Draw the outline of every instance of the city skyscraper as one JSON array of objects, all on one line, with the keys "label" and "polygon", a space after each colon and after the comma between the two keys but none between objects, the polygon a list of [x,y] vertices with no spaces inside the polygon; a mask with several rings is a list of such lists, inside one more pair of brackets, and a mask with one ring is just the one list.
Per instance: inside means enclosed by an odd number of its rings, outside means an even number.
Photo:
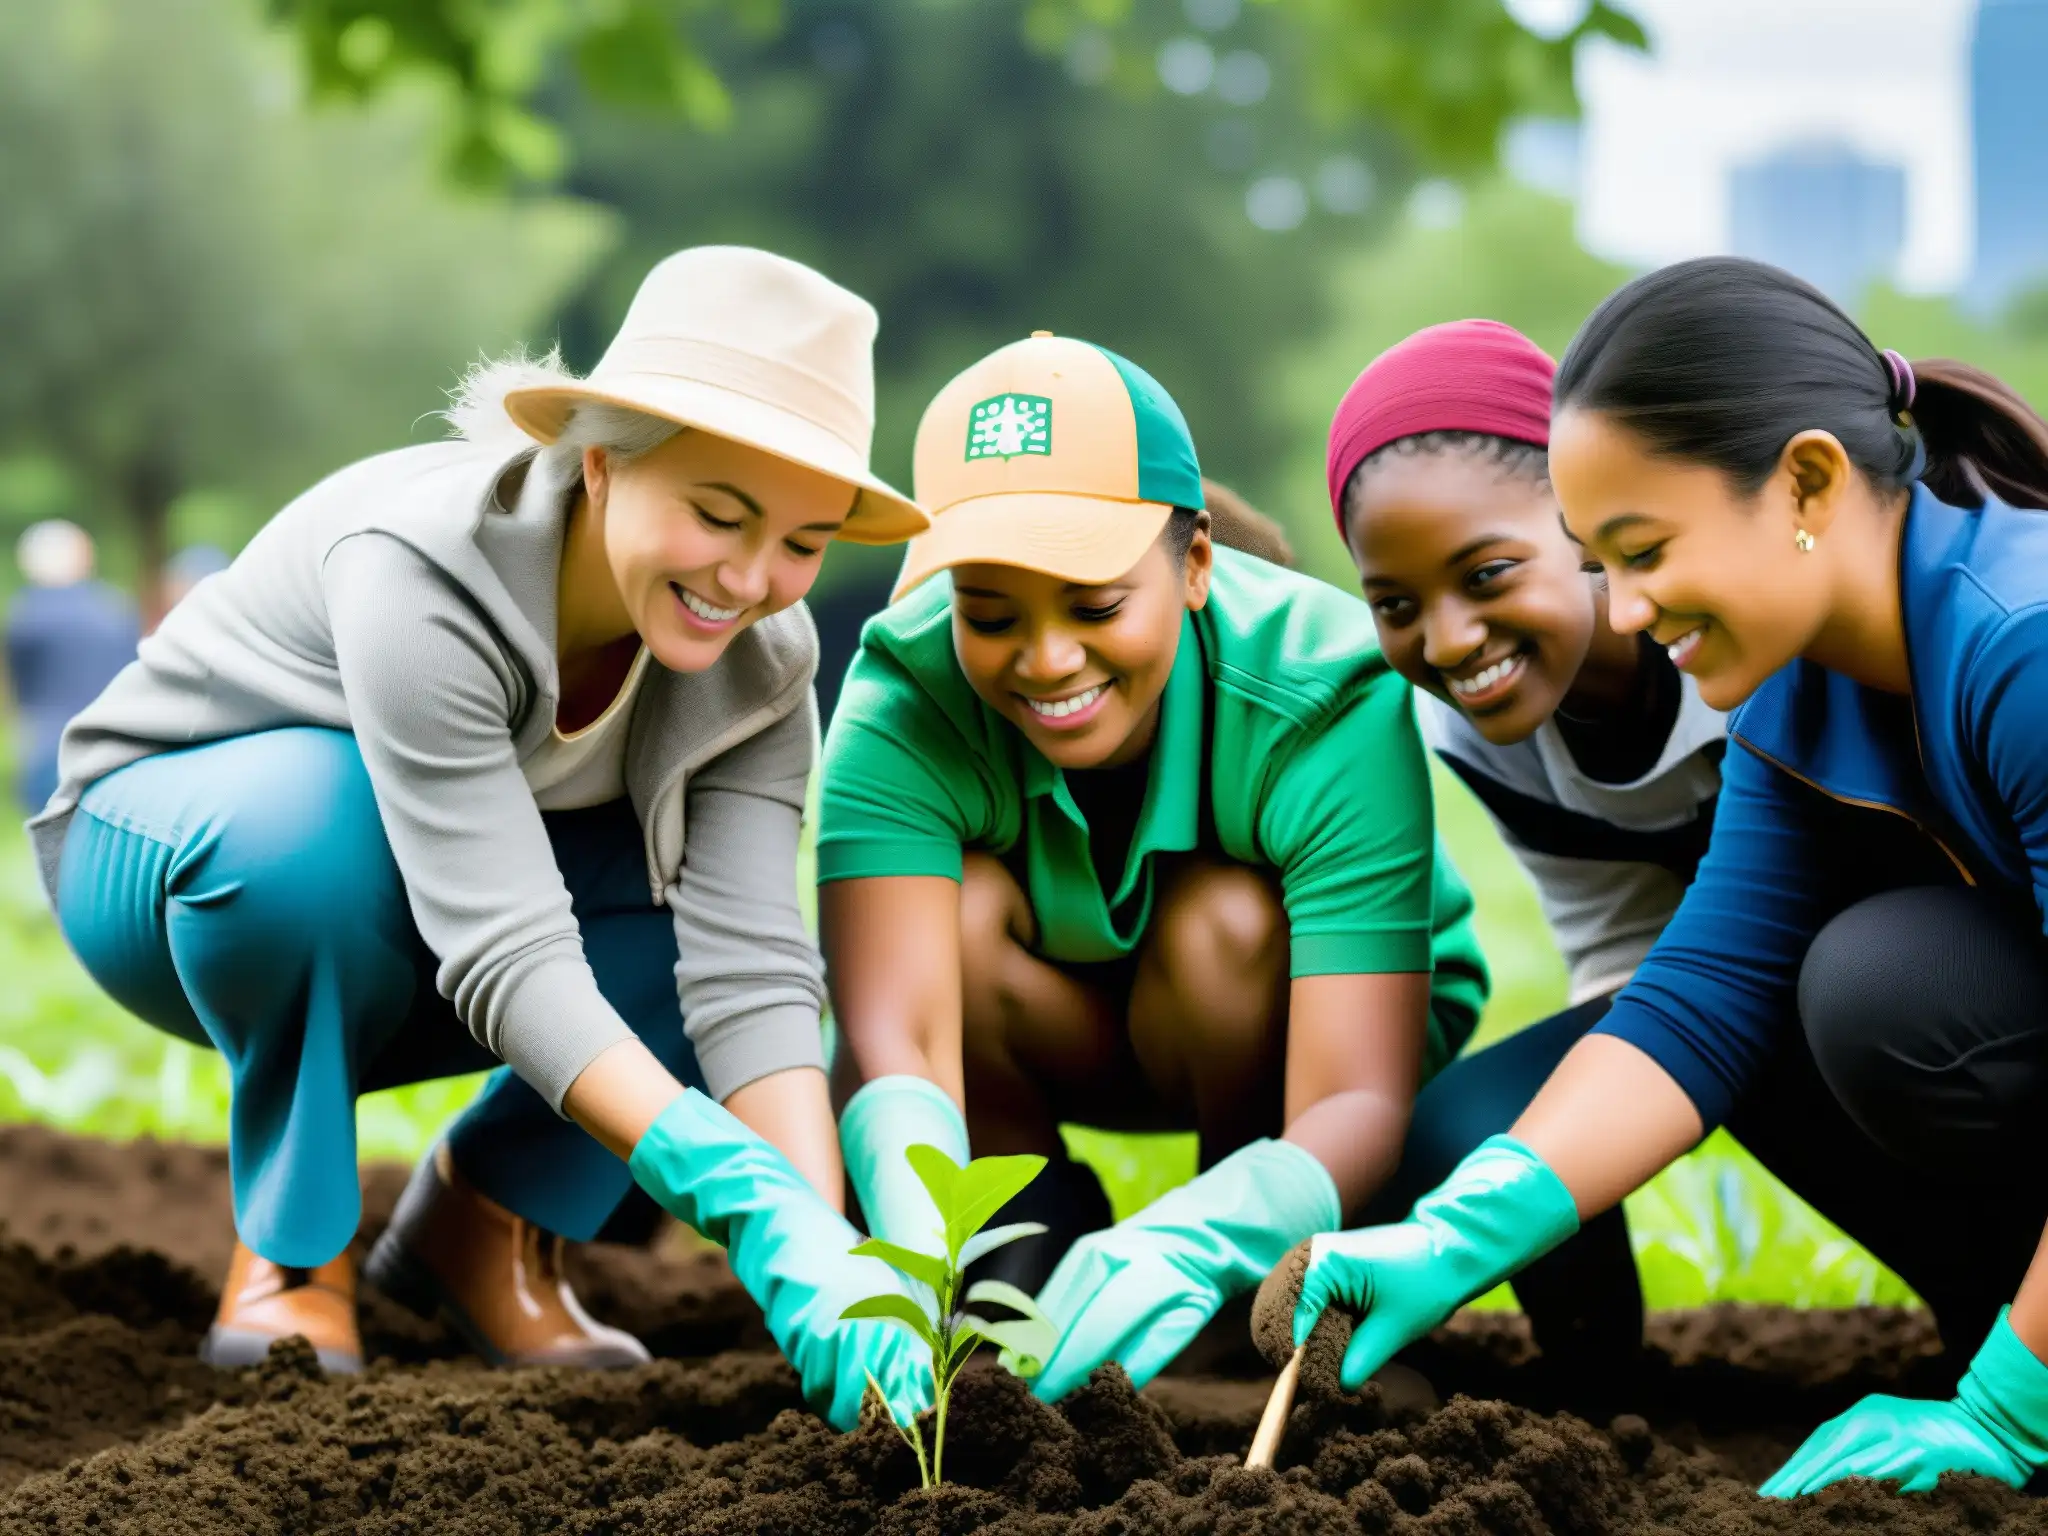
[{"label": "city skyscraper", "polygon": [[1845,305],[1854,304],[1871,282],[1893,276],[1905,235],[1905,177],[1902,167],[1868,160],[1849,146],[1831,142],[1808,142],[1784,147],[1764,157],[1734,166],[1730,174],[1730,235],[1733,252],[1791,270]]},{"label": "city skyscraper", "polygon": [[2048,93],[2042,78],[2048,67],[2048,0],[1980,0],[1971,47],[1971,109],[1975,195],[1975,256],[1967,294],[1974,308],[1993,311],[2032,283],[2048,280]]}]

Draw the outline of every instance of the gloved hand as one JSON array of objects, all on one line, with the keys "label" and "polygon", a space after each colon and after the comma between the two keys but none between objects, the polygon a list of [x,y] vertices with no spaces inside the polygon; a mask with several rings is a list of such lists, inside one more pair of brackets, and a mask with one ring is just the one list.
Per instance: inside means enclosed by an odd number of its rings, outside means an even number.
[{"label": "gloved hand", "polygon": [[935,1146],[963,1168],[969,1161],[968,1131],[958,1108],[942,1089],[924,1078],[894,1074],[866,1084],[848,1100],[840,1118],[842,1153],[871,1235],[924,1253],[945,1254],[944,1225],[928,1192],[905,1158],[906,1148],[919,1143]]},{"label": "gloved hand", "polygon": [[1096,1366],[1113,1359],[1121,1362],[1135,1384],[1142,1386],[1179,1353],[1230,1296],[1253,1288],[1291,1247],[1314,1232],[1339,1225],[1341,1212],[1335,1184],[1315,1156],[1289,1142],[1262,1139],[1240,1149],[1199,1177],[1105,1231],[1084,1236],[1063,1258],[1038,1298],[1041,1308],[1063,1333],[1033,1388],[1038,1397],[1054,1402],[1085,1382]]},{"label": "gloved hand", "polygon": [[1305,1342],[1325,1307],[1337,1301],[1358,1318],[1339,1376],[1346,1391],[1356,1391],[1405,1346],[1445,1321],[1457,1308],[1574,1234],[1580,1225],[1572,1195],[1535,1153],[1511,1137],[1497,1134],[1473,1150],[1437,1188],[1417,1201],[1409,1217],[1400,1223],[1315,1236],[1293,1323],[1295,1345]]},{"label": "gloved hand", "polygon": [[901,1424],[930,1405],[929,1358],[904,1329],[882,1320],[840,1321],[843,1308],[862,1298],[905,1290],[897,1273],[879,1260],[850,1255],[862,1236],[823,1200],[777,1150],[703,1093],[691,1088],[672,1101],[635,1147],[629,1164],[638,1183],[678,1219],[726,1247],[731,1267],[764,1313],[770,1333],[800,1377],[807,1400],[838,1429],[855,1428],[871,1371]]},{"label": "gloved hand", "polygon": [[2014,1334],[2004,1308],[1950,1402],[1872,1395],[1818,1428],[1759,1492],[1766,1497],[1797,1497],[1853,1476],[1900,1481],[1904,1492],[1931,1492],[1943,1472],[1976,1473],[2020,1488],[2048,1459],[2048,1367]]}]

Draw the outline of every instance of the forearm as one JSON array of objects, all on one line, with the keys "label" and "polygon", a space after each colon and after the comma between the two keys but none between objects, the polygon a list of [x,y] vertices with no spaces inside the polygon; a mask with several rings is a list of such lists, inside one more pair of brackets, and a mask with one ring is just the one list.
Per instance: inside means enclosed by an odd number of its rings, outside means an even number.
[{"label": "forearm", "polygon": [[1391,1176],[1399,1165],[1410,1117],[1411,1099],[1368,1088],[1333,1093],[1308,1107],[1288,1124],[1283,1138],[1311,1153],[1330,1174],[1347,1217],[1366,1203]]},{"label": "forearm", "polygon": [[[823,1074],[815,1069],[799,1068],[754,1080],[729,1096],[724,1107],[751,1130],[776,1147],[836,1211],[843,1208],[843,1180],[836,1135]],[[622,1160],[628,1160],[650,1126],[685,1088],[638,1038],[618,1043],[597,1056],[571,1084],[562,1104],[569,1117]]]},{"label": "forearm", "polygon": [[859,1083],[893,1076],[919,1077],[936,1084],[957,1104],[964,1104],[958,882],[938,877],[895,877],[827,882],[819,887],[819,920],[835,1022]]},{"label": "forearm", "polygon": [[796,1068],[774,1073],[744,1085],[726,1098],[723,1106],[748,1127],[780,1150],[835,1211],[844,1212],[844,1173],[825,1073],[817,1068]]},{"label": "forearm", "polygon": [[561,1103],[565,1113],[609,1151],[627,1161],[653,1122],[685,1088],[638,1038],[619,1042],[595,1057],[572,1082]]},{"label": "forearm", "polygon": [[1536,1153],[1570,1192],[1583,1221],[1610,1208],[1700,1141],[1705,1129],[1699,1111],[1675,1080],[1642,1051],[1620,1039],[1595,1034],[1574,1045],[1509,1133]]},{"label": "forearm", "polygon": [[1286,1068],[1286,1139],[1312,1154],[1330,1174],[1344,1212],[1355,1211],[1371,1198],[1398,1167],[1419,1082],[1427,1027],[1431,979],[1427,972],[1302,976],[1291,983]]}]

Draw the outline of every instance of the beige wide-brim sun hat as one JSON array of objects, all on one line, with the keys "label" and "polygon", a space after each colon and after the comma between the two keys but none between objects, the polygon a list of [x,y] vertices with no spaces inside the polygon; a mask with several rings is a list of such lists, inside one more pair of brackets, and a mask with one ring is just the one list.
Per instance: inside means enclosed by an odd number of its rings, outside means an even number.
[{"label": "beige wide-brim sun hat", "polygon": [[874,474],[870,466],[874,413],[873,345],[879,322],[872,305],[800,263],[746,247],[709,246],[684,250],[661,261],[644,279],[611,346],[589,376],[580,382],[517,389],[505,395],[505,409],[522,431],[545,445],[560,437],[577,405],[596,402],[638,411],[747,445],[845,482],[859,492],[839,539],[881,546],[900,542],[927,530],[931,520],[917,504]]}]

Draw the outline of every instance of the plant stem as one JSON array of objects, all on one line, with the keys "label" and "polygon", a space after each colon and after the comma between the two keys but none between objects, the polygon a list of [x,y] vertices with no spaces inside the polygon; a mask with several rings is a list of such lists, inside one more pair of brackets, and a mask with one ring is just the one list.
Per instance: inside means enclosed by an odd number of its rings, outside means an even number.
[{"label": "plant stem", "polygon": [[907,1432],[899,1430],[911,1446],[916,1456],[920,1473],[920,1487],[927,1488],[934,1486],[932,1473],[928,1463],[923,1445],[921,1431],[913,1418],[910,1428]]}]

